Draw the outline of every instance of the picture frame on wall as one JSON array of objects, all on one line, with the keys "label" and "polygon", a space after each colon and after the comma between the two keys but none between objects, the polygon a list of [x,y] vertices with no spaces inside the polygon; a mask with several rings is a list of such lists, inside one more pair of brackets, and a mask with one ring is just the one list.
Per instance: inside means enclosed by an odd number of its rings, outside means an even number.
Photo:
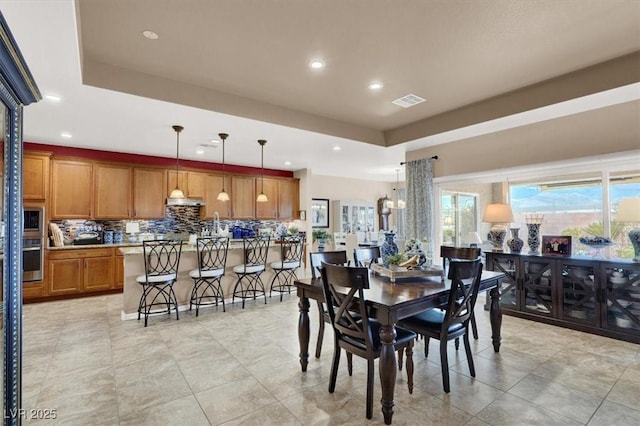
[{"label": "picture frame on wall", "polygon": [[329,228],[329,199],[325,199],[313,198],[311,205],[311,218],[312,228]]},{"label": "picture frame on wall", "polygon": [[570,236],[542,235],[542,254],[545,255],[554,256],[569,257],[571,256],[572,242],[572,237]]}]

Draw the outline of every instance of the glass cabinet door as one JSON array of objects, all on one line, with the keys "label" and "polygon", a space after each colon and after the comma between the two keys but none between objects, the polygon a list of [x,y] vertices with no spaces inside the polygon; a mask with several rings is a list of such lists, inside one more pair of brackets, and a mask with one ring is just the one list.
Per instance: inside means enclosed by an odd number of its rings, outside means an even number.
[{"label": "glass cabinet door", "polygon": [[619,265],[612,265],[603,269],[601,277],[605,289],[606,311],[606,328],[620,328],[628,331],[631,329],[640,331],[640,266],[628,265],[621,264]]},{"label": "glass cabinet door", "polygon": [[552,269],[553,261],[540,259],[523,258],[523,278],[522,278],[525,303],[524,307],[526,311],[547,315],[554,316],[552,284]]},{"label": "glass cabinet door", "polygon": [[583,322],[597,323],[595,289],[595,277],[596,269],[593,264],[567,261],[563,261],[561,267],[561,277],[562,317],[565,319],[577,320]]},{"label": "glass cabinet door", "polygon": [[491,270],[504,273],[505,277],[501,280],[499,289],[501,298],[500,299],[501,306],[506,309],[510,309],[514,310],[520,308],[520,303],[518,303],[518,298],[519,294],[517,286],[517,269],[518,257],[495,254],[491,253],[492,262],[492,266]]},{"label": "glass cabinet door", "polygon": [[343,232],[347,233],[351,231],[350,227],[350,223],[349,206],[345,205],[341,205],[341,232]]}]

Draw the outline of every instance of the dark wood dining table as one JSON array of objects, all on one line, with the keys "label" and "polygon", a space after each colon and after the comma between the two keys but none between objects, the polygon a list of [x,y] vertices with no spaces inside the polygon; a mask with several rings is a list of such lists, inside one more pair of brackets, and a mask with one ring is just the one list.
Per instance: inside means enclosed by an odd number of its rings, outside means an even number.
[{"label": "dark wood dining table", "polygon": [[[392,284],[389,279],[370,272],[369,281],[370,288],[364,292],[370,314],[380,322],[380,339],[382,344],[379,365],[382,393],[382,408],[385,424],[391,424],[395,406],[394,395],[397,370],[397,360],[393,344],[396,336],[395,325],[397,321],[426,310],[442,306],[446,302],[451,283],[447,278],[442,283],[439,277],[400,279]],[[310,323],[309,316],[310,299],[324,301],[321,278],[304,278],[295,280],[299,302],[299,314],[298,333],[300,348],[300,362],[303,372],[307,370],[309,354]],[[480,291],[489,291],[491,300],[490,307],[490,318],[492,333],[492,341],[495,352],[499,351],[501,339],[501,330],[502,314],[500,306],[498,284],[504,274],[500,272],[482,271]]]}]

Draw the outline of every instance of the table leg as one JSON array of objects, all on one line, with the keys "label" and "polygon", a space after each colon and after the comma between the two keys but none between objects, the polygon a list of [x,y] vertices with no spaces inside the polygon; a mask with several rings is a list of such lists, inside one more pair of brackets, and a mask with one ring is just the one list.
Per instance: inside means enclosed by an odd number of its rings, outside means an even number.
[{"label": "table leg", "polygon": [[303,372],[307,371],[309,355],[309,341],[310,333],[309,310],[310,305],[308,297],[304,296],[300,296],[300,300],[298,304],[299,308],[298,338],[299,338],[300,351],[299,355],[301,367]]},{"label": "table leg", "polygon": [[490,294],[491,301],[490,308],[490,320],[492,332],[492,341],[495,352],[499,352],[500,347],[501,343],[501,336],[502,314],[500,303],[500,293],[498,287],[491,289]]},{"label": "table leg", "polygon": [[395,325],[382,325],[379,332],[382,346],[380,355],[379,368],[379,373],[381,382],[382,396],[381,403],[385,424],[391,424],[395,405],[394,396],[394,391],[396,379],[396,368],[397,364],[394,346],[396,335]]}]

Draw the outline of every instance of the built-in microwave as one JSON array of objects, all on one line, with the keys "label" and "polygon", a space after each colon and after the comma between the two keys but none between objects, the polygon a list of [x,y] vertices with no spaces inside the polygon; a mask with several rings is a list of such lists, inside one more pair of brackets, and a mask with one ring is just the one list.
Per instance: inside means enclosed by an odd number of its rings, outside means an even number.
[{"label": "built-in microwave", "polygon": [[47,235],[44,228],[45,216],[44,206],[25,206],[23,209],[23,232],[25,236],[36,236],[41,237]]}]

